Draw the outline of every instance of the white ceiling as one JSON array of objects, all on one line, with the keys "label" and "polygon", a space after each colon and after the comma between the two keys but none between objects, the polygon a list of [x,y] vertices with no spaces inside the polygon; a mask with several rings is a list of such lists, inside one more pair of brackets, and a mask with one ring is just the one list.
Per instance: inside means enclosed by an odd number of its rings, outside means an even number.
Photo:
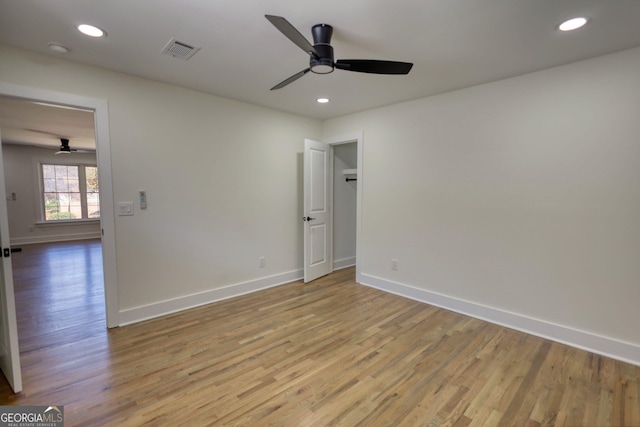
[{"label": "white ceiling", "polygon": [[[497,80],[634,47],[640,46],[640,0],[326,0],[322,1],[278,0],[221,1],[217,0],[158,0],[150,1],[112,0],[0,0],[0,41],[6,44],[230,98],[320,119],[324,119]],[[310,27],[319,22],[334,26],[333,44],[336,59],[380,59],[413,62],[414,67],[408,76],[383,76],[336,70],[330,75],[307,75],[283,89],[270,92],[271,87],[308,66],[308,56],[285,37],[264,18],[265,14],[284,16],[310,41]],[[171,37],[202,49],[186,62],[160,53]],[[555,28],[561,21],[575,16],[587,16],[592,20],[586,27],[571,33],[558,32]],[[109,34],[105,39],[91,39],[75,30],[79,23],[88,23],[101,27]],[[48,42],[62,43],[71,50],[66,54],[56,54],[47,49]],[[320,96],[331,98],[330,104],[320,105],[314,101]]]},{"label": "white ceiling", "polygon": [[76,109],[55,107],[6,97],[0,97],[0,130],[3,143],[8,143],[41,147],[58,148],[61,144],[60,139],[65,138],[70,140],[69,144],[71,148],[95,150],[94,112]]}]

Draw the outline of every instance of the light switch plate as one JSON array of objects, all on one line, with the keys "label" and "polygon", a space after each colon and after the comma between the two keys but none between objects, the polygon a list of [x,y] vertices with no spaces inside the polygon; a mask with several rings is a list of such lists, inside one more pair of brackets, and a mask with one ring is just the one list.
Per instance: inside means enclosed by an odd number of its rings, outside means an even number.
[{"label": "light switch plate", "polygon": [[118,205],[118,215],[121,216],[130,216],[134,215],[134,213],[133,202],[119,202]]}]

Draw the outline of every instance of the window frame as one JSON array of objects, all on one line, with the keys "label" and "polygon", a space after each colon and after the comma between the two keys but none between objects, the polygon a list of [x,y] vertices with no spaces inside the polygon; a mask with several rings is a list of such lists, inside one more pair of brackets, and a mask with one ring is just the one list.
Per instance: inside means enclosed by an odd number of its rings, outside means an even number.
[{"label": "window frame", "polygon": [[[37,218],[38,218],[37,225],[42,226],[89,223],[101,222],[101,218],[89,218],[86,185],[86,167],[94,167],[98,168],[97,160],[73,159],[66,161],[62,159],[39,159],[35,161],[36,174],[37,180],[36,193],[38,213]],[[74,166],[78,167],[78,172],[81,206],[82,218],[55,220],[47,220],[46,217],[44,197],[45,190],[44,186],[43,165],[66,166]],[[98,190],[98,198],[101,203],[100,193]]]}]

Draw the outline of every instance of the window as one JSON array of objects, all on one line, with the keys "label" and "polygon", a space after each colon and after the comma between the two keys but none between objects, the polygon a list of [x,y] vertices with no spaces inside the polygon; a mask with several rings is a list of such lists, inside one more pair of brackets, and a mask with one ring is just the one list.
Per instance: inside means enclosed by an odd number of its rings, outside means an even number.
[{"label": "window", "polygon": [[100,211],[97,166],[88,165],[41,164],[43,216],[45,222],[69,220],[96,219],[100,218]]}]

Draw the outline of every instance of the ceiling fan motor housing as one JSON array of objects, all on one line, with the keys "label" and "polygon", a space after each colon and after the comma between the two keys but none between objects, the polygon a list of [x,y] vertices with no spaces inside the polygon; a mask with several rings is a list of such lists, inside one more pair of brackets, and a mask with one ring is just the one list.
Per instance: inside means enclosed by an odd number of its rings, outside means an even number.
[{"label": "ceiling fan motor housing", "polygon": [[333,48],[330,44],[333,30],[331,25],[326,24],[317,24],[312,27],[312,34],[314,42],[314,47],[319,56],[317,59],[313,55],[310,60],[310,65],[311,71],[317,74],[327,74],[333,72],[334,68],[334,55]]},{"label": "ceiling fan motor housing", "polygon": [[61,141],[61,145],[59,151],[68,152],[72,151],[71,150],[69,144],[69,139],[62,138]]}]

